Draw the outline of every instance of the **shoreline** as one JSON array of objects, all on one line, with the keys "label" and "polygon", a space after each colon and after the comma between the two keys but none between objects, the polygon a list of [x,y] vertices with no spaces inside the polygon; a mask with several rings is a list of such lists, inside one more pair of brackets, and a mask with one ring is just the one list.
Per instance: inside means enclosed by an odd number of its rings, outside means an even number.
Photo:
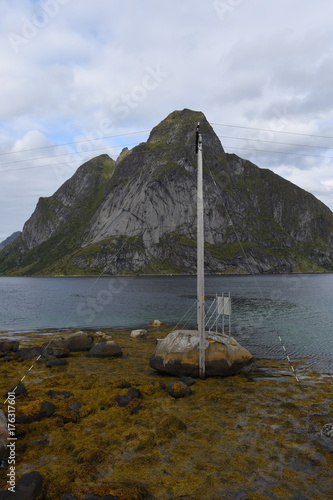
[{"label": "shoreline", "polygon": [[[28,275],[30,276],[22,275],[17,276],[7,275],[0,275],[0,278],[100,278],[104,277],[109,278],[117,278],[128,277],[132,278],[143,277],[174,277],[172,276],[181,277],[196,277],[196,273],[169,273],[139,274],[134,273],[126,274],[106,274],[70,274],[62,275],[64,274],[54,275]],[[232,273],[205,273],[205,276],[217,276],[221,277],[226,276],[238,277],[249,276],[282,276],[286,275],[290,276],[305,275],[322,275],[333,274],[333,271],[308,271],[304,272],[289,272],[273,273],[274,272],[267,273],[252,273],[248,272]]]}]

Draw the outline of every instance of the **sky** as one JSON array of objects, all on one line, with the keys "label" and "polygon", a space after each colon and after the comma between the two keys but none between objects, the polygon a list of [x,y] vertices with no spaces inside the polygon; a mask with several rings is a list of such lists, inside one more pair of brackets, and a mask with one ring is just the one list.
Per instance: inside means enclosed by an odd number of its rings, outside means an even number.
[{"label": "sky", "polygon": [[313,194],[333,211],[333,34],[332,29],[333,3],[324,0],[169,0],[2,0],[0,24],[0,242],[23,226],[33,212],[39,197],[51,196],[84,162],[97,155],[107,153],[115,160],[123,147],[131,148],[147,139],[150,130],[173,111],[187,108],[203,112],[220,138],[226,152],[235,153],[263,168],[268,168]]}]

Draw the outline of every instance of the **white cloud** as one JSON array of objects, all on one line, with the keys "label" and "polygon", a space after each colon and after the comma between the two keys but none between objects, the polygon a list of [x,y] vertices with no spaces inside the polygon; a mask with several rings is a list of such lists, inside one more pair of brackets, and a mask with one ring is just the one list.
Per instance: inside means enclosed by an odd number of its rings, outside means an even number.
[{"label": "white cloud", "polygon": [[[124,0],[81,2],[74,0],[3,0],[0,26],[3,37],[0,52],[2,67],[0,79],[2,94],[0,105],[0,154],[17,149],[24,150],[51,144],[72,142],[81,138],[99,137],[101,147],[132,143],[132,136],[108,141],[107,136],[150,129],[174,109],[190,108],[202,110],[211,122],[253,127],[268,131],[214,127],[219,135],[234,136],[238,139],[221,139],[228,151],[249,158],[260,166],[270,168],[313,193],[333,208],[331,165],[333,160],[302,155],[333,156],[332,150],[308,148],[301,145],[331,146],[330,140],[277,133],[292,132],[320,136],[333,136],[333,114],[331,36],[332,5],[325,0],[314,2],[303,0],[272,2],[258,0],[234,2],[230,0],[201,2],[194,0],[143,0],[139,2]],[[40,151],[57,154],[75,154],[76,162],[59,166],[60,157],[44,160],[51,167],[21,170],[13,170],[22,164],[7,164],[13,171],[0,173],[1,217],[0,240],[21,227],[31,214],[39,196],[51,195],[73,172],[73,166],[78,165],[83,152],[76,145]],[[25,167],[40,166],[43,160],[36,160],[36,154],[27,152],[19,158],[26,158]],[[236,146],[275,151],[267,154],[245,150],[237,150]],[[148,79],[151,70],[157,74],[156,80]],[[290,143],[285,145],[267,143],[263,140]],[[280,152],[292,152],[300,154],[288,157]],[[8,157],[0,156],[2,162]]]}]

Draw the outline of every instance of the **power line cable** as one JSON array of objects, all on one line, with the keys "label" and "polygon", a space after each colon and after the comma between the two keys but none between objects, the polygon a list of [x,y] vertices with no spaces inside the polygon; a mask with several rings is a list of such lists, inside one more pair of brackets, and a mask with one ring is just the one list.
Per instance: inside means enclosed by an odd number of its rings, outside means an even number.
[{"label": "power line cable", "polygon": [[[7,165],[25,162],[31,161],[35,161],[43,159],[55,158],[56,157],[69,155],[80,154],[80,152],[76,152],[74,151],[72,152],[68,152],[59,154],[55,154],[50,156],[31,158],[19,160],[15,160],[13,161],[0,163],[0,167],[3,165]],[[109,149],[113,149],[130,146],[139,144],[137,142],[135,143],[131,143],[126,145],[106,146],[99,148],[92,149],[85,151],[85,153],[89,153],[91,152]]]},{"label": "power line cable", "polygon": [[275,144],[292,146],[301,147],[306,147],[318,149],[322,149],[329,150],[333,149],[333,147],[325,146],[320,146],[305,144],[299,144],[284,142],[273,141],[258,139],[249,138],[237,137],[233,136],[219,135],[218,137],[220,138],[235,139],[237,140],[252,141],[263,143],[268,143]]},{"label": "power line cable", "polygon": [[67,142],[69,143],[52,144],[48,146],[39,147],[37,148],[23,149],[19,151],[13,151],[2,153],[0,153],[0,156],[15,154],[46,149],[64,146],[80,144],[81,143],[90,142],[98,140],[101,140],[113,138],[123,137],[131,135],[137,135],[142,133],[151,132],[148,130],[142,130],[144,131],[140,131],[122,134],[109,136],[104,136],[100,138],[95,138],[87,139],[79,141]]},{"label": "power line cable", "polygon": [[306,157],[320,158],[324,158],[333,159],[333,156],[321,155],[315,155],[299,153],[285,152],[280,151],[264,150],[256,149],[252,148],[248,148],[232,146],[224,145],[224,149],[226,148],[244,150],[253,151],[257,153],[273,153],[277,155],[279,154],[290,155],[294,155]]},{"label": "power line cable", "polygon": [[281,133],[286,134],[299,135],[309,137],[322,138],[329,139],[333,139],[333,136],[327,136],[311,134],[287,131],[277,130],[262,128],[253,127],[236,125],[212,123],[209,125],[220,126],[235,128],[240,128],[252,130],[265,131],[272,133]]}]

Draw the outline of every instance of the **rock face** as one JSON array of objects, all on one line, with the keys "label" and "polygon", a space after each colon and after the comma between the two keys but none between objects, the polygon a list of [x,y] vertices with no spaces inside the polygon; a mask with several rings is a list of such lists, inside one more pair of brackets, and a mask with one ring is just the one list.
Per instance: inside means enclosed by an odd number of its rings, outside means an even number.
[{"label": "rock face", "polygon": [[284,272],[333,271],[333,213],[315,197],[267,169],[263,169],[235,155],[225,153],[219,139],[203,114],[186,109],[174,112],[153,129],[147,141],[120,155],[116,162],[104,154],[86,163],[50,198],[40,198],[35,211],[25,225],[22,234],[0,252],[0,274],[45,274],[144,273],[194,273],[196,268],[196,171],[195,132],[196,124],[200,120],[203,142],[205,225],[205,267],[207,273],[242,272]]},{"label": "rock face", "polygon": [[[165,339],[159,340],[154,354],[150,360],[150,366],[158,371],[174,375],[195,377],[199,377],[199,340],[198,331],[194,330],[175,330],[168,335]],[[226,376],[234,374],[241,370],[244,366],[250,363],[252,359],[252,355],[243,347],[231,337],[223,334],[211,334],[206,331],[205,366],[206,376]]]}]

